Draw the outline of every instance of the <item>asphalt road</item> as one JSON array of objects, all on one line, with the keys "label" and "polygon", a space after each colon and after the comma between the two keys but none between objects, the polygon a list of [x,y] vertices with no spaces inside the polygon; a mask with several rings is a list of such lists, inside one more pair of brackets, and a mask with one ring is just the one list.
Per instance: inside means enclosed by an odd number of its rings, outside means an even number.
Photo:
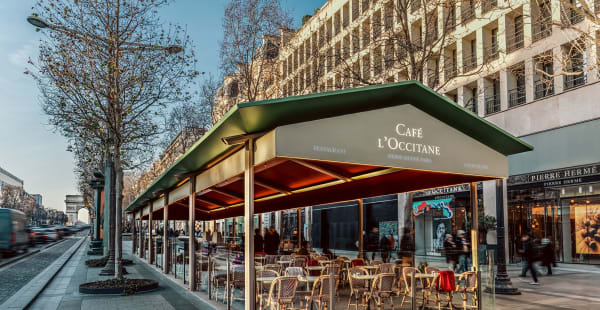
[{"label": "asphalt road", "polygon": [[88,232],[81,232],[76,235],[67,238],[62,242],[51,247],[43,250],[38,253],[25,258],[17,262],[11,264],[0,269],[0,305],[25,285],[52,263],[56,259],[77,242],[83,236]]}]

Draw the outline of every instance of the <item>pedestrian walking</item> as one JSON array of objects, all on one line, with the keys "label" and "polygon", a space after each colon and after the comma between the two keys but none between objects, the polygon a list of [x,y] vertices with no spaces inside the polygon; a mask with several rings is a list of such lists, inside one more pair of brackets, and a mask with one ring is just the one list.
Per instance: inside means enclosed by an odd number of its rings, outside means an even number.
[{"label": "pedestrian walking", "polygon": [[537,272],[534,265],[534,261],[536,260],[536,250],[533,242],[529,234],[525,234],[522,238],[523,246],[524,257],[526,261],[527,266],[525,272],[530,269],[532,275],[533,281],[529,284],[534,285],[538,285]]},{"label": "pedestrian walking", "polygon": [[389,263],[389,259],[391,252],[391,245],[389,239],[384,235],[383,235],[379,243],[379,246],[381,250],[381,255],[383,262],[387,263],[388,261]]},{"label": "pedestrian walking", "polygon": [[371,256],[371,260],[374,260],[377,252],[379,251],[379,231],[378,227],[373,227],[369,233],[367,237],[367,247],[368,251],[372,253]]},{"label": "pedestrian walking", "polygon": [[542,266],[546,266],[547,268],[547,275],[550,276],[552,275],[552,267],[555,263],[555,259],[554,246],[552,242],[548,238],[544,238],[541,243],[542,245]]},{"label": "pedestrian walking", "polygon": [[260,252],[264,252],[264,240],[260,233],[260,229],[258,227],[256,230],[255,228],[254,243],[254,249],[255,253]]},{"label": "pedestrian walking", "polygon": [[464,230],[459,230],[457,233],[457,238],[458,260],[458,268],[457,273],[462,273],[468,271],[470,268],[470,244],[466,237],[466,234]]},{"label": "pedestrian walking", "polygon": [[451,234],[446,234],[444,242],[444,250],[446,258],[446,262],[448,263],[449,267],[449,269],[453,271],[456,270],[457,262],[458,258],[457,257],[458,251],[457,244],[454,240],[454,236]]}]

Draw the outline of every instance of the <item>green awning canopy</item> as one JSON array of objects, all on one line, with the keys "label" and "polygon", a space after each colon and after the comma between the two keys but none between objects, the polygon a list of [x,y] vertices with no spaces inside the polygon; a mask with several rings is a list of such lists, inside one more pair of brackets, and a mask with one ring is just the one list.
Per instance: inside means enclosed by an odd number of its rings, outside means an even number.
[{"label": "green awning canopy", "polygon": [[505,156],[533,150],[533,147],[416,81],[401,82],[306,95],[238,104],[231,109],[224,117],[126,208],[126,212],[134,212],[150,200],[156,198],[156,194],[172,188],[180,181],[176,176],[202,171],[207,165],[234,147],[223,144],[222,138],[231,136],[269,131],[280,126],[402,105],[409,104],[428,114]]}]

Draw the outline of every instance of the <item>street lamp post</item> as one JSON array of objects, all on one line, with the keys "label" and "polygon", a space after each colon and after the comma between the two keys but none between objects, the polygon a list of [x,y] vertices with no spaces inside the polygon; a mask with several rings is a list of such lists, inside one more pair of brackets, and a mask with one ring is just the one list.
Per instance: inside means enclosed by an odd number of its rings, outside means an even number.
[{"label": "street lamp post", "polygon": [[[120,80],[119,59],[123,57],[121,51],[138,51],[142,50],[155,51],[165,51],[169,54],[174,54],[183,52],[184,48],[178,45],[161,46],[131,42],[122,42],[113,37],[109,38],[85,33],[59,25],[49,23],[35,14],[33,14],[27,18],[28,22],[39,29],[43,29],[47,28],[64,34],[68,36],[76,38],[100,45],[108,50],[110,59],[109,62],[112,67],[112,73],[107,77],[110,79],[108,95],[106,100],[112,103],[114,107],[120,107],[119,96],[119,82]],[[102,271],[104,275],[114,274],[117,279],[122,277],[121,266],[122,249],[121,238],[121,210],[120,203],[112,203],[119,201],[121,193],[114,193],[120,196],[113,195],[114,190],[111,189],[111,201],[106,203],[111,206],[110,222],[111,222],[111,240],[114,247],[109,248],[109,258],[106,268]],[[113,156],[109,156],[109,160],[115,168],[121,167],[120,157],[116,156],[120,153],[120,145],[116,142],[113,146]],[[116,139],[118,133],[113,129],[120,126],[110,126],[110,123],[107,127],[109,144]],[[117,176],[116,183],[110,182],[111,187],[122,188],[122,179]],[[117,113],[111,115],[115,120],[116,124],[120,124],[119,122],[121,115]],[[119,16],[119,6],[117,1],[116,12],[116,16]],[[112,173],[120,173],[120,170],[114,169]],[[116,25],[117,29],[115,33],[119,32],[117,19]],[[116,209],[112,209],[112,205],[118,205]],[[114,264],[112,259],[116,257]]]}]

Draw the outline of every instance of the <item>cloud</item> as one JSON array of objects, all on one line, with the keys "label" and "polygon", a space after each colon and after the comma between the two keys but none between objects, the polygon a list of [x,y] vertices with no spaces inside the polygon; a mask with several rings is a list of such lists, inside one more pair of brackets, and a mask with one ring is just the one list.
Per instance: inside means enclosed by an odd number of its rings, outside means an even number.
[{"label": "cloud", "polygon": [[8,55],[9,62],[14,65],[23,67],[27,65],[28,58],[34,58],[37,52],[37,45],[34,41],[30,41],[22,46],[18,49]]}]

